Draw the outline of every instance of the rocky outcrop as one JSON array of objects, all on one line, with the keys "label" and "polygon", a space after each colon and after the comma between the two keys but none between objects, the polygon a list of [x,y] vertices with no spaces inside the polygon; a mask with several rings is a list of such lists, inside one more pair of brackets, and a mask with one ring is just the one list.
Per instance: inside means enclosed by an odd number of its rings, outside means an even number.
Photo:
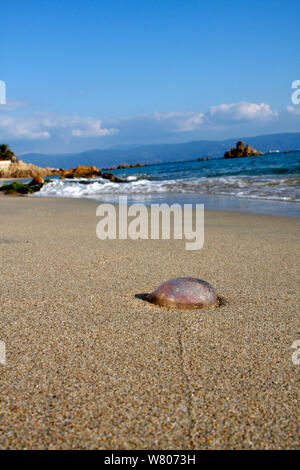
[{"label": "rocky outcrop", "polygon": [[31,182],[31,184],[43,184],[45,181],[41,176],[37,176],[33,178]]},{"label": "rocky outcrop", "polygon": [[129,168],[142,167],[147,166],[144,164],[138,163],[136,164],[123,164],[118,166],[117,169],[125,169]]},{"label": "rocky outcrop", "polygon": [[109,170],[124,169],[130,168],[141,167],[148,166],[145,164],[138,163],[136,164],[121,164],[116,167],[117,166],[107,168],[103,168],[103,171]]},{"label": "rocky outcrop", "polygon": [[250,145],[246,145],[246,148],[243,141],[239,141],[236,145],[236,148],[234,148],[224,153],[224,158],[234,158],[247,157],[254,156],[263,155],[263,153],[256,150],[252,147]]},{"label": "rocky outcrop", "polygon": [[70,178],[68,179],[81,178],[91,178],[102,177],[102,178],[110,180],[110,181],[119,183],[123,181],[118,178],[111,173],[102,173],[101,170],[94,166],[79,166],[75,168],[71,168],[70,170],[62,170],[61,173],[61,179]]},{"label": "rocky outcrop", "polygon": [[93,178],[100,177],[102,176],[102,172],[97,167],[93,166],[77,166],[79,167],[63,170],[61,173],[61,179],[67,178],[71,179],[76,178]]},{"label": "rocky outcrop", "polygon": [[101,170],[94,166],[79,166],[75,168],[68,169],[42,168],[32,164],[27,164],[19,160],[15,162],[4,161],[2,165],[0,164],[0,178],[37,178],[43,179],[43,177],[50,176],[61,175],[61,179],[70,178],[68,179],[79,178],[92,178],[101,177],[110,181],[120,183],[125,181],[118,178],[111,173],[102,173]]},{"label": "rocky outcrop", "polygon": [[110,180],[110,181],[119,183],[124,182],[124,181],[118,178],[114,175],[111,173],[103,173],[102,176],[102,178]]},{"label": "rocky outcrop", "polygon": [[40,176],[36,176],[27,184],[18,181],[13,183],[0,186],[0,191],[3,192],[8,195],[24,195],[31,194],[37,192],[42,188],[44,184],[50,181],[51,180],[45,180],[41,177]]},{"label": "rocky outcrop", "polygon": [[17,161],[13,161],[8,165],[3,166],[2,167],[0,163],[0,178],[30,178],[39,177],[52,176],[60,174],[58,169],[51,168],[47,167],[48,168],[42,168],[37,166],[33,164],[27,164],[20,160]]}]

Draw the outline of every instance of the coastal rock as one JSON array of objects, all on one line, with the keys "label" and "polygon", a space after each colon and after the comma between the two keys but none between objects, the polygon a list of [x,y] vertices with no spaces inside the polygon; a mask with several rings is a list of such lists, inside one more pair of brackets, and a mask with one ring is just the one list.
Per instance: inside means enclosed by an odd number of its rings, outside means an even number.
[{"label": "coastal rock", "polygon": [[23,178],[36,177],[51,176],[59,174],[59,170],[52,168],[42,168],[30,163],[28,164],[24,163],[22,160],[18,160],[16,156],[7,144],[0,144],[0,178]]},{"label": "coastal rock", "polygon": [[139,163],[135,164],[121,164],[116,168],[119,169],[125,169],[130,168],[141,167],[146,166],[146,165]]},{"label": "coastal rock", "polygon": [[61,177],[72,179],[75,178],[94,178],[102,176],[101,170],[94,166],[77,166],[76,168],[72,168],[68,170],[63,170],[61,173]]},{"label": "coastal rock", "polygon": [[102,178],[110,180],[110,181],[119,183],[123,182],[122,180],[118,178],[114,175],[111,173],[103,173],[102,176]]},{"label": "coastal rock", "polygon": [[236,145],[236,149],[237,153],[242,155],[244,152],[244,142],[242,141],[238,141]]},{"label": "coastal rock", "polygon": [[213,287],[207,282],[196,278],[188,277],[179,277],[170,280],[164,283],[151,293],[146,295],[145,300],[160,306],[163,306],[171,308],[192,309],[210,307],[216,306],[217,300],[217,296]]},{"label": "coastal rock", "polygon": [[252,147],[250,145],[246,145],[246,148],[244,150],[244,156],[262,155],[262,153],[258,151],[257,151]]},{"label": "coastal rock", "polygon": [[254,156],[263,155],[263,153],[256,150],[254,148],[247,144],[245,148],[244,143],[243,141],[238,141],[236,145],[236,148],[232,148],[231,150],[225,152],[224,157],[225,158],[234,158],[247,157]]},{"label": "coastal rock", "polygon": [[76,178],[91,178],[102,177],[102,178],[110,180],[110,181],[119,183],[123,181],[118,178],[111,173],[102,173],[101,170],[94,166],[77,166],[79,167],[68,169],[70,170],[60,170],[61,174],[60,179],[64,179],[67,178],[71,179]]},{"label": "coastal rock", "polygon": [[34,177],[31,182],[30,184],[43,184],[45,180],[39,175],[35,177]]},{"label": "coastal rock", "polygon": [[136,164],[121,164],[117,166],[107,167],[108,168],[103,168],[103,171],[111,170],[122,169],[132,168],[139,167],[143,167],[147,165],[145,164],[138,163]]},{"label": "coastal rock", "polygon": [[33,178],[39,176],[43,177],[47,176],[51,176],[58,175],[59,171],[58,169],[46,167],[46,168],[39,167],[33,164],[27,164],[20,160],[15,161],[12,156],[10,164],[4,166],[0,165],[0,178]]},{"label": "coastal rock", "polygon": [[112,166],[112,167],[103,168],[102,171],[116,170],[118,168],[116,166]]}]

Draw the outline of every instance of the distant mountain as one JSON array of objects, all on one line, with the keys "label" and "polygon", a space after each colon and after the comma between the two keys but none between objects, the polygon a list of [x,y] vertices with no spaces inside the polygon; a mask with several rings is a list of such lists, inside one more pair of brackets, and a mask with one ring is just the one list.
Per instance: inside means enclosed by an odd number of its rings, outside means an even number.
[{"label": "distant mountain", "polygon": [[242,140],[256,149],[265,153],[271,150],[278,150],[283,151],[300,149],[300,133],[286,133],[256,136],[257,137],[242,137],[220,141],[208,141],[204,140],[185,143],[173,144],[160,144],[146,145],[118,146],[107,149],[96,149],[78,153],[66,154],[45,154],[31,153],[25,154],[19,157],[25,162],[44,167],[69,168],[80,165],[94,165],[100,168],[122,164],[145,163],[154,163],[189,160],[194,160],[198,158],[207,157],[219,158],[223,156],[225,151],[234,146],[238,140]]}]

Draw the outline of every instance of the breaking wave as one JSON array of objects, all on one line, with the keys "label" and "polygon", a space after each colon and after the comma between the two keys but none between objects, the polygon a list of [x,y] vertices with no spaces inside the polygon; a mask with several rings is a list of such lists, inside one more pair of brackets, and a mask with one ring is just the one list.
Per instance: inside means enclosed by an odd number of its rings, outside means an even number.
[{"label": "breaking wave", "polygon": [[124,195],[168,193],[184,193],[211,194],[232,196],[241,198],[262,199],[268,199],[282,201],[300,202],[300,177],[285,177],[263,176],[258,177],[240,176],[206,177],[183,179],[173,179],[153,181],[146,178],[138,179],[138,176],[130,176],[125,183],[114,183],[100,178],[96,180],[54,180],[50,183],[44,185],[40,192],[35,195],[50,197],[68,197],[79,198],[86,197],[100,200],[102,195]]},{"label": "breaking wave", "polygon": [[90,179],[54,179],[43,187],[35,196],[49,197],[90,198],[99,200],[103,197],[123,195],[147,195],[148,199],[155,195],[194,194],[208,194],[230,196],[237,198],[295,202],[300,203],[300,168],[299,153],[295,152],[288,155],[280,154],[268,156],[226,160],[222,159],[213,160],[157,164],[139,168],[124,169],[112,172],[125,182],[117,183],[102,178]]}]

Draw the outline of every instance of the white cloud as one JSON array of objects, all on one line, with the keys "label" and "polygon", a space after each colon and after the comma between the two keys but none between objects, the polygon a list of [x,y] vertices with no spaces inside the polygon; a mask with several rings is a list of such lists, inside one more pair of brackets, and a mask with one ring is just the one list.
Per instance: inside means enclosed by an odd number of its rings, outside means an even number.
[{"label": "white cloud", "polygon": [[[48,113],[32,114],[15,111],[0,113],[0,141],[43,141],[48,141],[47,147],[59,144],[63,150],[64,145],[75,147],[80,145],[85,148],[90,145],[94,146],[100,144],[99,139],[106,137],[105,144],[146,142],[170,140],[175,142],[187,139],[207,138],[207,136],[219,135],[234,126],[237,132],[245,132],[249,126],[256,126],[261,133],[263,123],[271,123],[278,115],[268,104],[262,103],[239,102],[230,104],[222,104],[212,107],[205,113],[196,110],[192,111],[168,112],[156,112],[147,114],[106,119],[102,118],[57,115]],[[300,107],[288,107],[284,114],[289,116],[294,120]],[[276,122],[281,123],[277,118]]]},{"label": "white cloud", "polygon": [[20,139],[27,139],[31,140],[36,139],[46,139],[50,138],[50,134],[48,131],[42,130],[37,122],[33,118],[15,117],[9,117],[5,115],[1,116],[0,114],[0,136],[5,138]]},{"label": "white cloud", "polygon": [[221,104],[217,106],[213,106],[205,113],[198,111],[170,112],[156,112],[149,114],[134,116],[126,116],[115,120],[114,123],[120,130],[120,136],[123,130],[128,130],[129,126],[140,127],[142,123],[144,128],[147,127],[152,131],[156,128],[157,132],[161,133],[163,131],[171,133],[178,133],[193,132],[202,129],[223,129],[229,126],[239,123],[239,124],[256,121],[268,121],[278,116],[277,112],[271,110],[270,105],[263,103],[259,104],[247,102],[241,102],[230,104]]},{"label": "white cloud", "polygon": [[170,132],[178,132],[193,131],[203,124],[203,120],[204,114],[197,111],[186,111],[182,112],[156,112],[142,115],[130,116],[124,116],[114,121],[117,126],[120,127],[120,131],[126,126],[130,125],[133,126],[138,126],[142,123],[152,129],[156,127],[158,129]]},{"label": "white cloud", "polygon": [[114,134],[119,131],[117,130],[119,129],[112,128],[108,129],[106,128],[102,128],[102,120],[98,119],[87,118],[86,120],[80,122],[81,129],[79,128],[72,130],[72,134],[73,136],[82,137],[99,137]]},{"label": "white cloud", "polygon": [[293,115],[300,115],[300,105],[296,106],[287,106],[287,108],[286,108],[288,112],[289,113]]},{"label": "white cloud", "polygon": [[276,111],[272,111],[269,104],[261,103],[260,104],[247,102],[237,102],[239,103],[227,104],[221,104],[216,106],[212,106],[209,111],[206,115],[206,119],[216,123],[221,123],[228,124],[236,122],[244,122],[256,120],[268,120],[278,116],[278,114]]},{"label": "white cloud", "polygon": [[172,127],[174,132],[181,132],[192,131],[196,130],[199,126],[203,124],[203,120],[204,114],[196,111],[189,111],[185,112],[179,112],[159,113],[157,112],[152,115],[155,120],[168,122],[171,127]]},{"label": "white cloud", "polygon": [[110,129],[102,127],[102,120],[89,117],[83,118],[76,116],[57,116],[45,114],[37,114],[32,116],[14,116],[0,115],[0,134],[1,138],[22,139],[48,139],[51,137],[61,137],[63,138],[72,136],[77,137],[100,137],[116,133],[118,129],[110,128]]}]

